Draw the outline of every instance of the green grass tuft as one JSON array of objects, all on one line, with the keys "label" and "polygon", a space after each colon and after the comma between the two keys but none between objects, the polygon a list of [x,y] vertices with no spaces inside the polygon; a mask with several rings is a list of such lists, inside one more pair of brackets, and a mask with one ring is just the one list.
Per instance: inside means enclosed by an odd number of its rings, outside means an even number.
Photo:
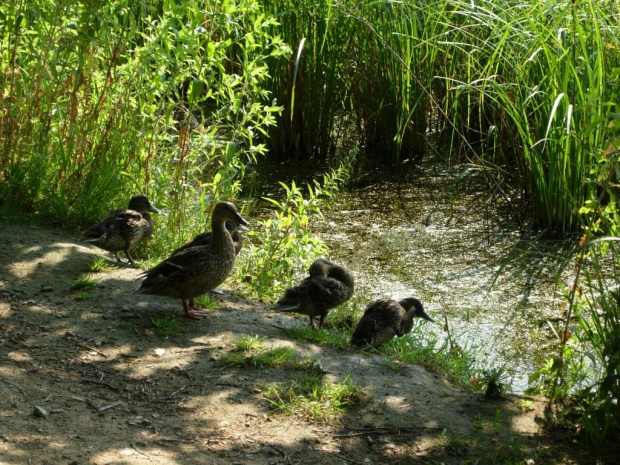
[{"label": "green grass tuft", "polygon": [[235,346],[238,351],[247,352],[251,352],[255,350],[263,348],[266,337],[260,337],[257,335],[246,335],[235,341]]},{"label": "green grass tuft", "polygon": [[88,269],[92,272],[97,272],[106,271],[112,269],[112,268],[103,257],[98,257],[92,262],[88,265]]},{"label": "green grass tuft", "polygon": [[181,323],[179,319],[175,317],[167,316],[163,316],[161,317],[152,317],[151,320],[156,329],[156,333],[161,336],[166,337],[178,332],[181,328]]},{"label": "green grass tuft", "polygon": [[80,275],[74,282],[70,284],[69,289],[71,292],[76,293],[79,291],[86,291],[92,288],[97,285],[98,281],[92,278],[87,275]]},{"label": "green grass tuft", "polygon": [[337,420],[341,415],[351,408],[367,400],[367,396],[362,387],[353,383],[349,376],[340,383],[324,383],[319,375],[306,375],[297,380],[269,387],[265,395],[272,408],[278,412],[290,415],[294,414],[302,416],[313,421],[326,422]]},{"label": "green grass tuft", "polygon": [[343,330],[313,329],[309,327],[292,327],[290,328],[285,328],[284,331],[290,337],[301,342],[311,342],[316,343],[330,347],[346,350],[349,346],[350,336],[350,332]]}]

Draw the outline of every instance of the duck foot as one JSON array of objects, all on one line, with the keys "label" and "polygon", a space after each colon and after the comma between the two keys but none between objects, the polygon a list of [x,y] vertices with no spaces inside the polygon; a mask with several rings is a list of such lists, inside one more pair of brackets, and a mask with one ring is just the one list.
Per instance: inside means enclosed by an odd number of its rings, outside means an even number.
[{"label": "duck foot", "polygon": [[184,310],[186,316],[192,319],[199,320],[205,316],[211,313],[210,310],[197,307],[194,306],[194,298],[189,298],[189,305],[184,298],[183,300],[181,298]]}]

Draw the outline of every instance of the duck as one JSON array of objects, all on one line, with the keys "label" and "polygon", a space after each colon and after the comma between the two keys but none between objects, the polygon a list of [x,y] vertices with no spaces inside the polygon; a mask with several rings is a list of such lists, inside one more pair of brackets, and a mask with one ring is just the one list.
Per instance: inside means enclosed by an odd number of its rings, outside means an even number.
[{"label": "duck", "polygon": [[153,232],[153,225],[151,217],[148,212],[161,214],[161,211],[152,205],[145,195],[133,195],[130,200],[127,209],[118,209],[111,212],[107,218],[95,224],[85,232],[80,241],[90,243],[102,249],[114,253],[117,262],[123,263],[118,253],[120,249],[124,251],[129,263],[134,266],[134,261],[129,249],[136,243],[149,238]]},{"label": "duck", "polygon": [[[247,227],[240,225],[233,221],[226,221],[225,226],[232,238],[235,250],[235,255],[238,255],[241,251],[243,239],[239,231],[248,231]],[[170,255],[173,255],[188,248],[201,245],[208,245],[212,239],[212,232],[204,232],[197,235],[190,241],[173,251]]]},{"label": "duck", "polygon": [[319,317],[319,328],[321,328],[324,320],[330,309],[337,307],[350,299],[354,292],[354,279],[351,273],[344,267],[326,259],[322,258],[313,262],[309,268],[309,275],[299,284],[286,290],[283,296],[278,301],[272,309],[283,312],[293,312],[308,315],[311,327],[315,330],[314,319],[315,315]]},{"label": "duck", "polygon": [[145,278],[140,287],[135,292],[139,294],[147,294],[174,297],[180,299],[186,316],[192,319],[199,320],[210,312],[205,309],[197,308],[194,303],[194,298],[211,291],[224,281],[231,272],[236,258],[235,247],[232,237],[225,225],[226,221],[231,221],[247,228],[251,225],[241,216],[233,203],[229,202],[219,202],[213,210],[211,220],[211,239],[208,243],[196,245],[178,250],[156,266],[142,273]]},{"label": "duck", "polygon": [[410,297],[398,301],[386,298],[377,299],[368,304],[352,336],[350,344],[353,349],[364,349],[371,346],[376,348],[395,337],[401,337],[412,330],[414,318],[418,317],[431,322],[436,322],[425,311],[421,302],[417,298]]}]

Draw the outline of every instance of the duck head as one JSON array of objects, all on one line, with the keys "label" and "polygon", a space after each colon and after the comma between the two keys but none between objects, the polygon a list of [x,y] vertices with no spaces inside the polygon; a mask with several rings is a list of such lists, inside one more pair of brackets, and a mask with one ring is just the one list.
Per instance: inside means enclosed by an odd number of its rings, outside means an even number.
[{"label": "duck head", "polygon": [[435,322],[435,320],[427,314],[424,310],[421,302],[417,299],[411,297],[399,301],[399,303],[407,312],[410,316],[413,312],[413,317],[418,317],[426,320],[431,322]]},{"label": "duck head", "polygon": [[142,195],[135,195],[131,197],[128,207],[128,209],[136,211],[140,213],[151,212],[161,214],[162,212],[151,204],[146,196]]},{"label": "duck head", "polygon": [[235,205],[230,202],[219,202],[215,207],[212,214],[212,223],[224,223],[228,221],[232,221],[238,225],[238,229],[242,231],[248,231],[250,225],[239,213]]}]

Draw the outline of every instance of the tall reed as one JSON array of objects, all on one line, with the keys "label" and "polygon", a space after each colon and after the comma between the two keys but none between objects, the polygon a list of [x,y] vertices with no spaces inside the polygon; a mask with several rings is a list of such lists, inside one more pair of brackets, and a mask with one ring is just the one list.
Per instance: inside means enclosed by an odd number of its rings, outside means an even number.
[{"label": "tall reed", "polygon": [[[601,4],[589,1],[549,5],[537,2],[525,3],[510,2],[499,5],[494,2],[454,2],[459,7],[452,12],[462,19],[452,32],[454,46],[465,47],[472,58],[467,68],[467,80],[450,78],[453,91],[446,113],[453,116],[453,126],[478,131],[483,140],[487,134],[498,139],[494,151],[479,153],[483,162],[500,165],[505,170],[517,170],[525,186],[537,225],[555,236],[576,231],[583,222],[579,209],[597,196],[597,163],[615,137],[613,126],[609,125],[613,107],[608,104],[617,100],[619,87],[613,71],[618,64],[618,41],[615,27],[607,21]],[[465,113],[453,109],[467,100],[469,104]],[[472,114],[477,116],[473,121],[468,117]]]}]

